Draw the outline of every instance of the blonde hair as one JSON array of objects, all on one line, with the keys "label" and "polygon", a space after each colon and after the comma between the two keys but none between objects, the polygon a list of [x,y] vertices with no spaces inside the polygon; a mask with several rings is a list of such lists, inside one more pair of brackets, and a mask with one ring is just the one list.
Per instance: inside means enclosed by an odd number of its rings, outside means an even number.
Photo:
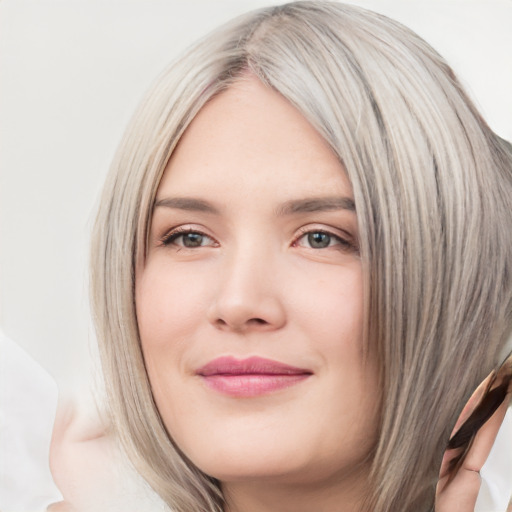
[{"label": "blonde hair", "polygon": [[194,467],[168,436],[153,400],[141,351],[134,304],[135,268],[143,263],[154,198],[164,169],[186,127],[205,103],[250,72],[289,100],[325,138],[344,166],[352,184],[359,224],[360,245],[365,277],[366,350],[376,351],[381,362],[382,390],[379,438],[374,450],[371,483],[365,508],[374,511],[431,511],[441,458],[456,419],[468,395],[497,363],[512,322],[512,151],[485,124],[443,59],[419,37],[395,21],[357,7],[314,0],[255,11],[234,21],[200,41],[155,82],[131,121],[116,156],[102,196],[92,243],[92,302],[113,421],[122,442],[139,471],[174,511],[223,511],[223,497],[217,482]]}]

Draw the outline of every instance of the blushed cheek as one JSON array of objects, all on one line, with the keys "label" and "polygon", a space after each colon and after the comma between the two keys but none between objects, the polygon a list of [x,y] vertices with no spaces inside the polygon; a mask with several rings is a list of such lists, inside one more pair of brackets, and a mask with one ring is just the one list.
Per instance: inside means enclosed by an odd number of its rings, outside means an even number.
[{"label": "blushed cheek", "polygon": [[197,300],[197,284],[186,276],[177,272],[166,272],[150,266],[145,269],[143,274],[137,277],[136,286],[136,307],[138,324],[142,343],[147,347],[167,346],[175,343],[187,333],[197,320],[198,310],[201,302]]}]

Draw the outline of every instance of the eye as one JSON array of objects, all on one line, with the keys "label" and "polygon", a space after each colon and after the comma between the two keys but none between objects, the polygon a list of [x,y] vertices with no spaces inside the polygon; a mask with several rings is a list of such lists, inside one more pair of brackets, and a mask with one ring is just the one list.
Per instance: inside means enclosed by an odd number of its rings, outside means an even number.
[{"label": "eye", "polygon": [[162,244],[166,246],[174,245],[180,247],[192,249],[202,247],[213,247],[217,246],[217,242],[207,235],[206,234],[196,230],[184,228],[177,228],[166,234],[161,240]]},{"label": "eye", "polygon": [[308,245],[312,248],[319,249],[329,247],[333,241],[335,241],[331,235],[327,233],[323,232],[311,232],[303,237],[307,240]]},{"label": "eye", "polygon": [[293,245],[315,249],[325,249],[330,247],[348,250],[357,251],[357,249],[352,241],[347,237],[346,239],[338,235],[322,230],[311,230],[303,232]]}]

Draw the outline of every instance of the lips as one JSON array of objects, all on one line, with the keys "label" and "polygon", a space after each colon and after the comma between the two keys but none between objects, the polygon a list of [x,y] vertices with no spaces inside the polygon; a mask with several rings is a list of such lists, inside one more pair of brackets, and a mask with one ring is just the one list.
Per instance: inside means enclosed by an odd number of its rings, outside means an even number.
[{"label": "lips", "polygon": [[205,384],[210,388],[223,394],[238,397],[252,397],[270,393],[298,384],[312,375],[311,371],[307,369],[291,366],[280,362],[258,357],[252,357],[241,360],[231,357],[221,357],[213,360],[197,370],[196,374],[201,377]]}]

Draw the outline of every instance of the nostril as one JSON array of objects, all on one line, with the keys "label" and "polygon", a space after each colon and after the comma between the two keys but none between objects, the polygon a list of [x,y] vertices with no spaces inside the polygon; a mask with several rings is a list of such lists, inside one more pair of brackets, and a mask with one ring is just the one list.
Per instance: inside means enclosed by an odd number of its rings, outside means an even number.
[{"label": "nostril", "polygon": [[234,322],[231,323],[219,317],[215,322],[216,326],[223,329],[227,327],[236,330],[244,330],[251,326],[255,327],[258,326],[264,326],[269,325],[269,322],[261,318],[251,318],[243,323],[237,324]]}]

